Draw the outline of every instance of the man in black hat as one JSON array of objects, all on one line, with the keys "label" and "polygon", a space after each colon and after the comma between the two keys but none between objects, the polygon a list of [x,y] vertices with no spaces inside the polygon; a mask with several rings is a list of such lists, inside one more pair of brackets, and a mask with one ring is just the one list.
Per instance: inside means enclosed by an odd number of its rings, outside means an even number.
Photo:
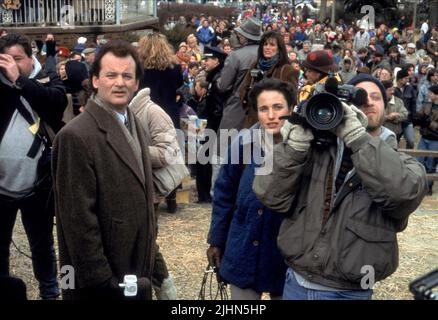
[{"label": "man in black hat", "polygon": [[405,108],[408,110],[408,118],[402,122],[402,132],[399,138],[400,138],[402,134],[406,141],[406,149],[414,149],[414,140],[413,117],[416,112],[416,99],[417,95],[416,91],[413,86],[408,83],[409,79],[409,72],[405,69],[400,69],[396,75],[396,79],[397,85],[395,89],[394,95],[399,98],[403,100]]},{"label": "man in black hat", "polygon": [[[202,92],[204,85],[204,80],[206,83],[206,91],[203,99],[201,99],[198,108],[198,117],[202,119],[207,119],[207,128],[217,132],[222,117],[223,105],[224,104],[222,96],[218,91],[217,87],[217,83],[227,55],[219,48],[206,45],[204,49],[204,53],[203,57],[206,74],[206,79],[196,80],[195,91],[199,88]],[[211,202],[210,192],[212,180],[212,166],[211,162],[202,165],[198,160],[196,166],[196,184],[198,192],[198,203]],[[212,156],[210,150],[205,150],[206,156]],[[208,143],[205,140],[202,144]]]},{"label": "man in black hat", "polygon": [[[253,17],[247,17],[242,22],[240,26],[234,29],[237,36],[242,47],[230,53],[225,61],[224,66],[216,83],[216,87],[219,93],[226,96],[226,101],[224,104],[223,115],[218,129],[225,130],[235,129],[240,130],[244,127],[245,113],[241,103],[239,88],[246,74],[257,58],[258,42],[261,38],[262,34],[262,24],[260,20]],[[214,157],[213,162],[213,172],[212,183],[213,187],[220,165],[221,152],[226,152],[229,141],[229,135],[218,133],[217,144],[217,153]]]},{"label": "man in black hat", "polygon": [[217,83],[220,76],[220,71],[222,70],[227,54],[225,53],[218,47],[205,46],[204,54],[203,58],[204,62],[205,70],[207,73],[206,79],[209,84],[206,96],[207,114],[206,114],[208,121],[207,128],[217,131],[219,127],[222,116],[223,106],[224,102],[222,97],[218,91],[217,87]]}]

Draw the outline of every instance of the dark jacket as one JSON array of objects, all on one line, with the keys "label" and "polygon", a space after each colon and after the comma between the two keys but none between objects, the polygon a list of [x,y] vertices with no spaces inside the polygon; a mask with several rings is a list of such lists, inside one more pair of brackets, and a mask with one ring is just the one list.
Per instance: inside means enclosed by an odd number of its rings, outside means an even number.
[{"label": "dark jacket", "polygon": [[408,124],[413,122],[413,116],[415,115],[416,111],[416,101],[417,95],[416,91],[413,86],[409,85],[406,85],[403,90],[398,87],[395,88],[394,95],[399,98],[403,100],[405,108],[406,108],[408,112],[408,116],[407,120],[404,121],[403,124]]},{"label": "dark jacket", "polygon": [[[251,134],[252,130],[234,140],[228,153],[228,163],[222,166],[215,185],[212,216],[208,244],[222,248],[223,252],[220,268],[220,275],[224,280],[241,288],[250,288],[258,292],[268,292],[278,295],[282,294],[285,279],[286,265],[277,247],[276,240],[283,216],[265,207],[256,197],[252,189],[252,185],[255,174],[256,162],[260,163],[259,159],[253,157],[259,154],[260,146],[253,141]],[[251,145],[256,149],[251,158],[251,164],[244,164],[244,150],[251,150]],[[239,163],[231,165],[232,155],[230,151],[239,153]],[[256,124],[253,128],[258,129],[260,125]]]},{"label": "dark jacket", "polygon": [[216,85],[218,80],[220,76],[220,72],[222,69],[223,65],[221,64],[212,70],[208,72],[206,79],[209,84],[208,89],[206,95],[206,119],[208,120],[207,127],[215,131],[217,131],[219,127],[222,117],[224,103],[223,94],[219,93]]},{"label": "dark jacket", "polygon": [[434,104],[431,102],[425,102],[419,112],[415,116],[414,120],[415,124],[420,125],[420,133],[422,137],[429,140],[438,141],[438,105]]},{"label": "dark jacket", "polygon": [[0,143],[12,117],[16,109],[17,104],[23,104],[20,100],[21,95],[25,99],[42,120],[46,123],[56,132],[63,126],[62,117],[67,104],[66,92],[62,82],[59,77],[55,76],[48,77],[42,70],[35,78],[31,79],[20,76],[17,81],[20,85],[21,89],[13,88],[0,81],[1,104],[0,113]]},{"label": "dark jacket", "polygon": [[[100,288],[110,298],[120,299],[121,291],[117,283],[122,283],[124,275],[132,274],[150,279],[153,268],[156,233],[152,194],[153,190],[150,158],[144,131],[141,124],[129,109],[130,119],[134,119],[143,158],[144,178],[132,149],[128,143],[120,126],[115,118],[91,99],[84,112],[72,120],[59,132],[54,143],[52,168],[54,180],[55,206],[61,267],[67,265],[73,266],[75,271],[75,290],[63,290],[63,299],[86,299]],[[151,293],[149,289],[145,294],[150,297]]]},{"label": "dark jacket", "polygon": [[330,210],[326,223],[323,223],[323,209],[326,204],[325,195],[332,163],[340,163],[336,151],[344,145],[333,146],[328,150],[322,151],[311,147],[308,152],[297,152],[285,142],[274,147],[274,161],[272,174],[265,176],[256,176],[253,187],[258,198],[266,205],[274,210],[287,213],[279,232],[278,245],[287,263],[294,271],[312,282],[338,289],[361,290],[361,280],[364,276],[362,267],[368,265],[374,268],[376,281],[382,280],[392,274],[398,268],[398,254],[397,233],[406,228],[408,216],[419,206],[427,191],[427,183],[425,169],[414,157],[395,151],[397,144],[393,133],[386,129],[382,132],[387,136],[373,137],[366,133],[351,145],[353,169],[346,177],[338,192],[333,193],[329,205]]},{"label": "dark jacket", "polygon": [[171,118],[176,129],[180,128],[180,118],[179,113],[180,111],[176,101],[176,92],[183,84],[183,79],[180,65],[175,65],[175,68],[168,68],[164,70],[148,69],[144,70],[144,74],[138,90],[140,90],[146,87],[150,88],[151,97],[152,101],[159,105]]}]

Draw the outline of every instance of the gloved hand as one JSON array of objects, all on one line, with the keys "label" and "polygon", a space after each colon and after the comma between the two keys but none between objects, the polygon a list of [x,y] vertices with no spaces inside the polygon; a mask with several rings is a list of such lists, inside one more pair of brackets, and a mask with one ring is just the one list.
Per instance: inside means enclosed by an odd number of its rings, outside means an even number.
[{"label": "gloved hand", "polygon": [[344,118],[341,124],[335,128],[335,134],[341,139],[345,142],[348,147],[357,139],[366,133],[366,128],[368,124],[368,120],[366,116],[363,112],[353,105],[345,104],[347,103],[342,102],[343,107],[344,111]]},{"label": "gloved hand", "polygon": [[220,266],[220,262],[222,254],[222,249],[218,247],[214,246],[210,246],[207,250],[206,254],[207,254],[208,261],[210,265],[211,266],[219,268]]},{"label": "gloved hand", "polygon": [[292,124],[287,119],[281,129],[281,133],[284,141],[295,150],[302,152],[308,151],[310,144],[314,139],[313,133],[312,133],[311,129],[307,129],[302,126],[298,124]]},{"label": "gloved hand", "polygon": [[154,290],[157,298],[159,300],[177,300],[177,293],[176,289],[174,285],[173,277],[169,272],[169,276],[165,279],[163,281],[161,285],[161,287],[154,286]]}]

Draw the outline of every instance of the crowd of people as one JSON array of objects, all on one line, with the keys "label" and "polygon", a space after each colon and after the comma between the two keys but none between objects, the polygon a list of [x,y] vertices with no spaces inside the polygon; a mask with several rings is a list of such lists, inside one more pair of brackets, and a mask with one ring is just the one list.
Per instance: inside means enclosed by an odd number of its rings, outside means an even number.
[{"label": "crowd of people", "polygon": [[[176,193],[180,179],[165,192],[157,187],[158,171],[172,166],[172,161],[182,150],[177,134],[182,118],[193,117],[206,121],[207,127],[217,133],[214,147],[208,150],[209,162],[190,165],[190,173],[195,177],[199,202],[212,203],[212,214],[207,253],[208,262],[231,287],[231,299],[259,299],[265,291],[274,299],[371,299],[373,288],[361,286],[362,266],[371,265],[375,271],[375,282],[389,277],[398,267],[397,233],[406,229],[409,216],[434,187],[426,179],[426,173],[436,172],[437,158],[421,157],[417,159],[397,151],[402,142],[406,148],[415,148],[415,127],[419,127],[421,137],[417,148],[438,151],[438,29],[424,21],[418,41],[406,25],[391,27],[381,24],[375,30],[363,22],[347,24],[341,19],[333,26],[329,19],[324,22],[293,14],[292,10],[271,12],[255,6],[233,21],[212,17],[184,17],[166,24],[167,29],[180,25],[191,26],[193,31],[175,50],[163,34],[154,31],[132,44],[99,36],[94,43],[81,36],[72,49],[59,44],[51,33],[40,46],[18,34],[3,32],[0,41],[0,92],[4,102],[0,112],[0,280],[13,284],[9,277],[9,252],[16,216],[19,209],[30,245],[35,276],[43,299],[55,299],[60,295],[52,230],[55,215],[61,266],[72,265],[75,271],[75,288],[62,288],[63,299],[127,299],[119,285],[126,275],[137,275],[137,299],[151,299],[153,289],[158,299],[177,299],[173,278],[156,243],[158,202],[165,196],[168,213],[177,213]],[[357,105],[342,100],[343,116],[341,124],[325,133],[310,128],[301,115],[311,97],[321,93],[326,83],[333,80],[367,92],[365,98]],[[247,146],[273,160],[273,170],[267,175],[257,175],[258,159],[232,161],[231,149],[247,150]],[[272,154],[257,142],[266,134],[272,137]],[[225,132],[230,130],[241,132],[232,141]],[[212,144],[207,138],[198,142],[200,147]]]}]

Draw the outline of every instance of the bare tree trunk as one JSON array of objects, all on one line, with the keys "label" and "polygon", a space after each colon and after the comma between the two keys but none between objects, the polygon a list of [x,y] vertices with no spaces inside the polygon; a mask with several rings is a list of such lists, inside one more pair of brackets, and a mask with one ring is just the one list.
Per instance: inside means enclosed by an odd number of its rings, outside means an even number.
[{"label": "bare tree trunk", "polygon": [[327,0],[321,0],[319,15],[318,19],[321,23],[327,16]]},{"label": "bare tree trunk", "polygon": [[434,26],[438,25],[438,0],[430,0],[429,4],[430,8],[430,26]]}]

